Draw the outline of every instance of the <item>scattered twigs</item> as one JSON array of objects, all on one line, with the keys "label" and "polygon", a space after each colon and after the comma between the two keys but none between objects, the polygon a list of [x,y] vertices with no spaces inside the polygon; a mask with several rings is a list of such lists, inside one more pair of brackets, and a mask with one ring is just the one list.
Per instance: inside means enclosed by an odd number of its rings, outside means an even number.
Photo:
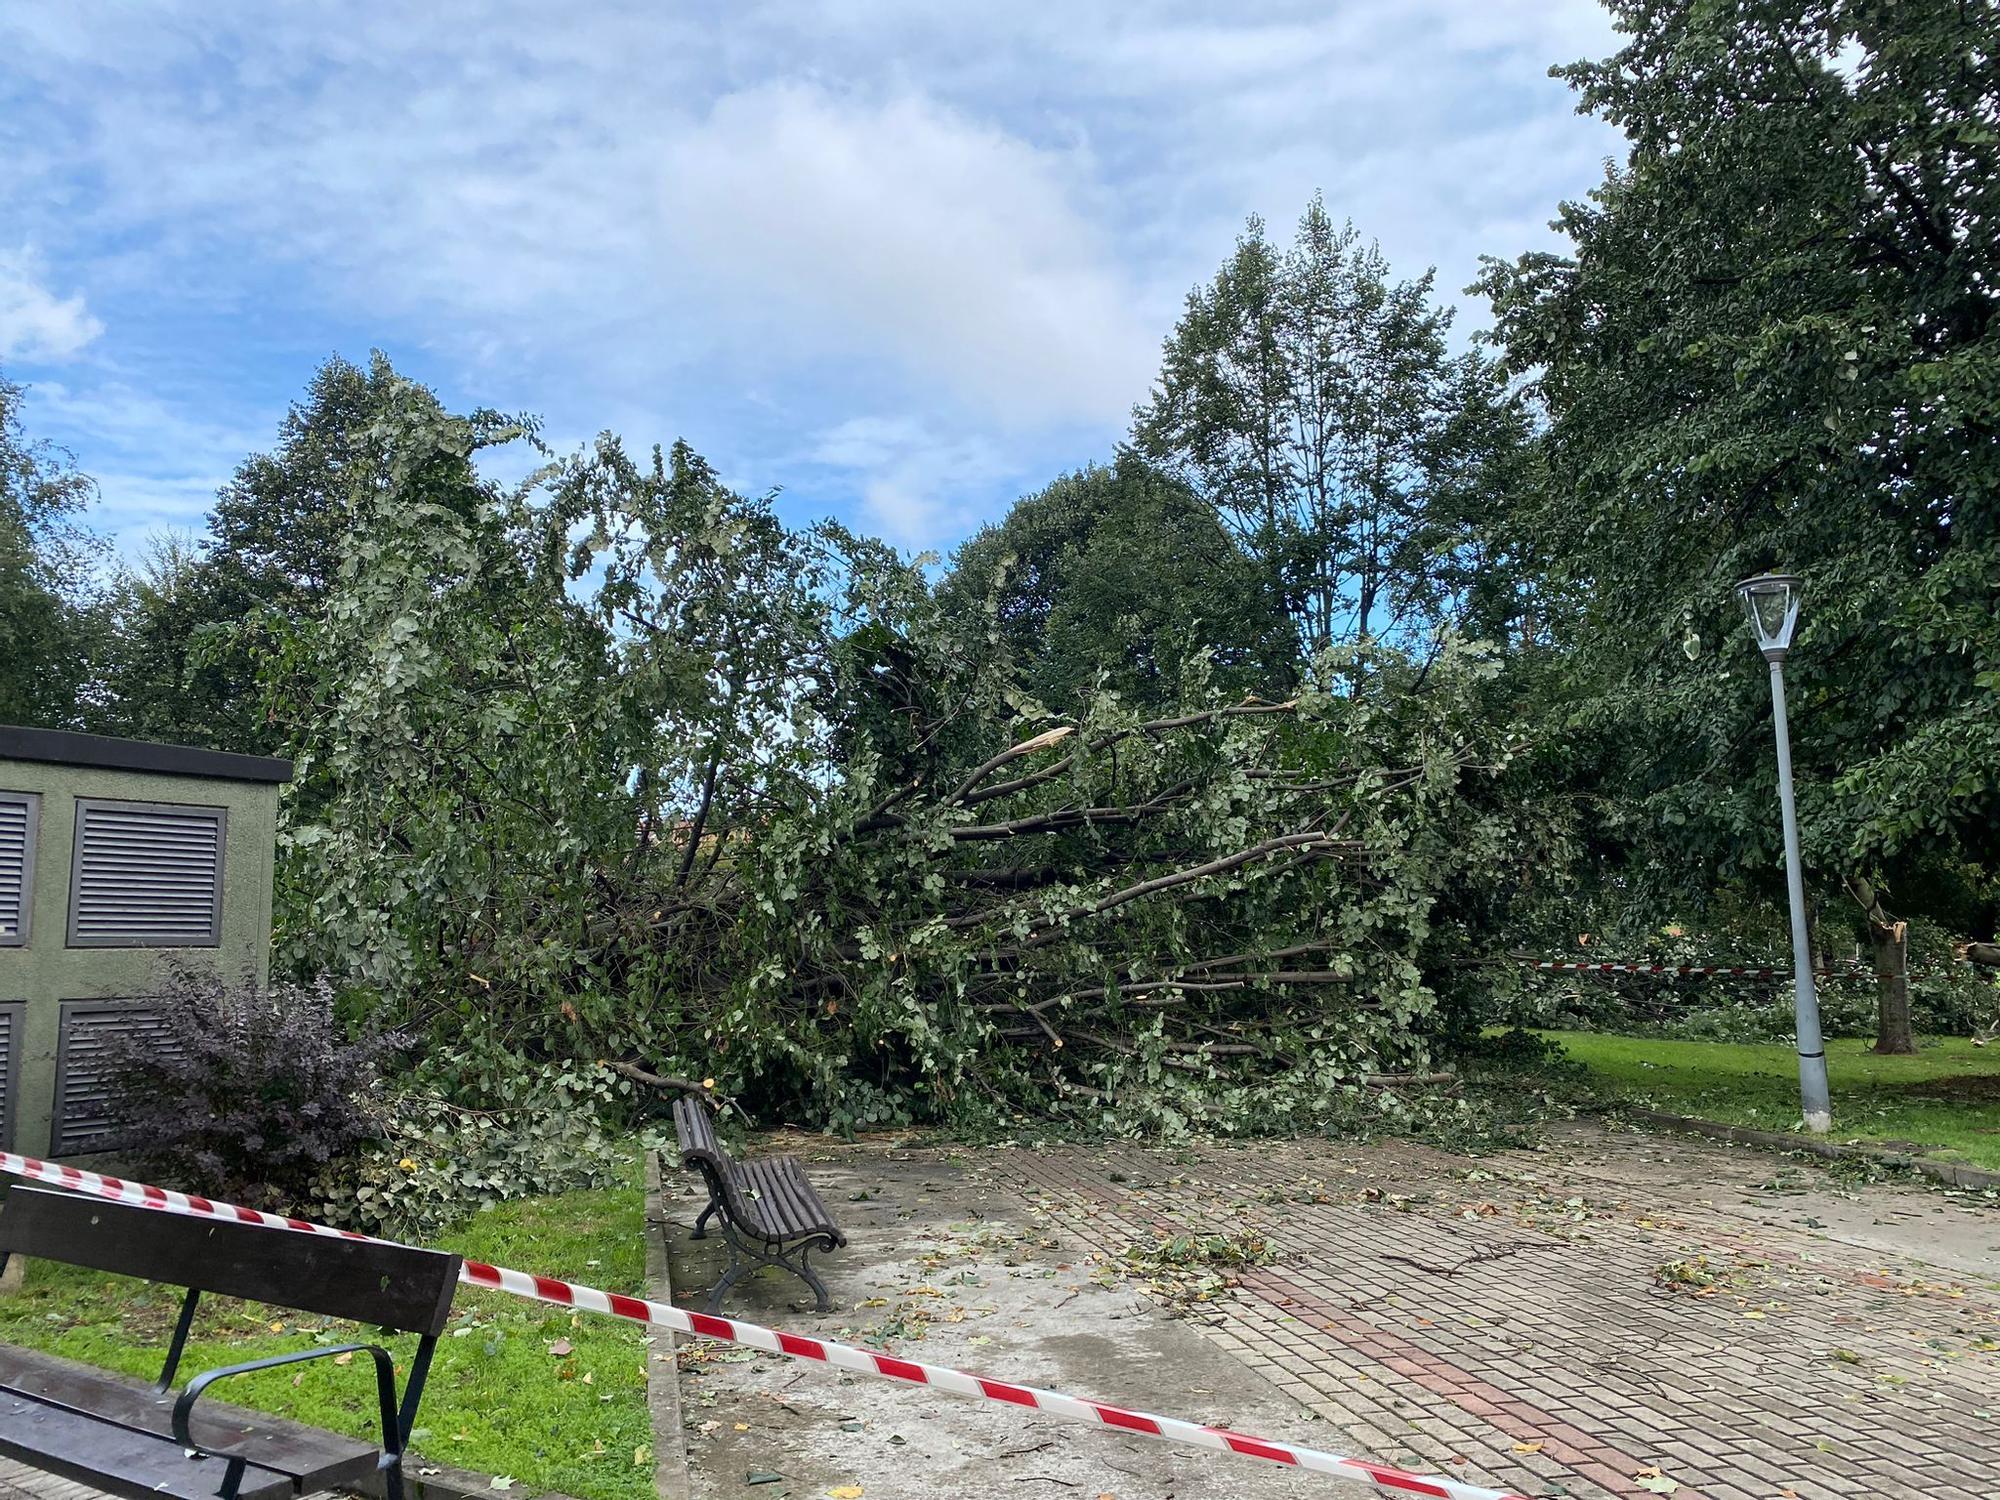
[{"label": "scattered twigs", "polygon": [[1525,1252],[1566,1248],[1563,1244],[1521,1240],[1489,1247],[1473,1253],[1448,1266],[1433,1265],[1396,1253],[1386,1253],[1379,1256],[1381,1260],[1403,1264],[1429,1275],[1447,1277],[1457,1276],[1473,1265],[1507,1258]]}]

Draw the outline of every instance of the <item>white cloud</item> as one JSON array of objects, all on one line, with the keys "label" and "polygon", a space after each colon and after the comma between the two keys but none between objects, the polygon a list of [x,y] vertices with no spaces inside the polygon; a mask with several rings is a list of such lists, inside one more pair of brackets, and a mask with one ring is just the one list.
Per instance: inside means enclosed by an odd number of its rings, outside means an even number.
[{"label": "white cloud", "polygon": [[1130,281],[1089,216],[1090,164],[1082,151],[1048,151],[912,91],[877,100],[786,81],[725,96],[697,128],[664,146],[661,169],[671,253],[664,263],[693,273],[686,291],[720,301],[734,324],[749,335],[894,359],[930,388],[942,387],[1005,422],[1119,419],[1151,368],[1158,335],[1140,315]]},{"label": "white cloud", "polygon": [[[567,431],[617,422],[635,441],[677,435],[797,495],[796,460],[838,479],[865,521],[917,546],[946,541],[1006,493],[1109,452],[1190,286],[1211,275],[1250,211],[1284,235],[1315,187],[1410,275],[1435,262],[1447,298],[1471,280],[1478,254],[1540,247],[1557,200],[1586,189],[1616,138],[1586,119],[1546,66],[1616,44],[1596,0],[1137,0],[1116,7],[1043,0],[965,7],[918,0],[740,0],[723,9],[632,0],[489,0],[472,26],[461,7],[359,0],[339,12],[221,0],[77,0],[0,11],[0,224],[45,250],[91,298],[36,272],[14,315],[0,257],[0,355],[16,337],[58,358],[113,327],[92,352],[170,406],[255,432],[325,352],[414,351],[448,397],[538,409]],[[147,472],[204,478],[216,461],[160,455]],[[134,508],[172,508],[173,484]]]},{"label": "white cloud", "polygon": [[966,533],[980,518],[980,510],[994,486],[1014,476],[1017,466],[991,442],[976,435],[948,435],[933,430],[918,418],[869,416],[847,420],[821,433],[810,454],[812,461],[857,479],[865,526],[893,543],[911,550],[940,546]]},{"label": "white cloud", "polygon": [[103,324],[89,312],[81,293],[59,298],[45,286],[46,273],[39,256],[26,246],[12,252],[0,248],[0,359],[55,362],[70,359],[103,333]]},{"label": "white cloud", "polygon": [[198,520],[212,505],[216,493],[247,455],[270,446],[276,431],[276,413],[267,409],[241,424],[219,422],[195,413],[192,405],[172,404],[117,377],[87,372],[81,381],[36,381],[28,387],[22,419],[29,432],[52,439],[82,456],[99,489],[97,524],[118,536],[126,553],[135,555],[149,532]]}]

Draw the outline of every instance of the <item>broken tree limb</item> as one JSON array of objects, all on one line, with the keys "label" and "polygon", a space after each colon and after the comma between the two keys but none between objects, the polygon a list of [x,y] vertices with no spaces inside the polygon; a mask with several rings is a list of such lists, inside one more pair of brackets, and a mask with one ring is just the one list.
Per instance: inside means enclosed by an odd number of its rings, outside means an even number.
[{"label": "broken tree limb", "polygon": [[944,805],[953,807],[991,773],[1014,760],[1052,746],[1076,733],[1074,726],[1058,726],[1008,748],[991,757],[973,770],[950,795],[944,799]]},{"label": "broken tree limb", "polygon": [[1265,972],[1222,973],[1206,972],[1201,979],[1175,978],[1079,989],[1029,1004],[1013,1001],[983,1004],[977,1008],[986,1013],[1018,1012],[1030,1016],[1073,1002],[1112,997],[1136,997],[1164,990],[1177,990],[1197,993],[1242,990],[1259,984],[1301,986],[1350,984],[1353,975],[1331,970],[1277,970]]},{"label": "broken tree limb", "polygon": [[1168,889],[1231,871],[1272,855],[1293,851],[1331,852],[1343,845],[1333,832],[1312,831],[1279,836],[1207,862],[1130,885],[1089,904],[1066,912],[1058,923],[1024,940],[1023,947],[1039,946],[1061,933],[1069,922],[1104,914],[1125,904]]},{"label": "broken tree limb", "polygon": [[1448,1071],[1393,1074],[1362,1074],[1357,1081],[1364,1086],[1381,1088],[1439,1086],[1454,1084],[1458,1081],[1456,1073]]},{"label": "broken tree limb", "polygon": [[605,1065],[618,1074],[646,1086],[669,1092],[680,1092],[712,1100],[717,1098],[715,1091],[705,1083],[676,1076],[657,1074],[626,1061],[609,1061]]}]

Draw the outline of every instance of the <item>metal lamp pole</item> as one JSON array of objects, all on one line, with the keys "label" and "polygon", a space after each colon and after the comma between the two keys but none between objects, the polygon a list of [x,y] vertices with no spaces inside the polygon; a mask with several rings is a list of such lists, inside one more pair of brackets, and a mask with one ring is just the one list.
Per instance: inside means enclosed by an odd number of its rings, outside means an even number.
[{"label": "metal lamp pole", "polygon": [[1736,587],[1770,671],[1795,974],[1795,1024],[1803,1119],[1809,1132],[1825,1135],[1831,1128],[1830,1100],[1810,947],[1794,795],[1783,666],[1790,647],[1800,609],[1801,581],[1792,575],[1764,574],[1745,580]]}]

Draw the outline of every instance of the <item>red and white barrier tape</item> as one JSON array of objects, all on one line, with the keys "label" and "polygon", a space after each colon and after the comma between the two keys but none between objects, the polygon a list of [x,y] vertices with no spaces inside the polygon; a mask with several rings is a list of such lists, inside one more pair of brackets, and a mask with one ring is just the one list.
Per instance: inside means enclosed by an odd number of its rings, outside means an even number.
[{"label": "red and white barrier tape", "polygon": [[[946,1367],[898,1359],[841,1343],[789,1334],[750,1323],[691,1312],[670,1305],[473,1261],[464,1261],[458,1277],[461,1283],[625,1319],[675,1332],[724,1341],[854,1372],[1038,1411],[1057,1418],[1129,1432],[1212,1451],[1236,1453],[1369,1484],[1387,1492],[1446,1500],[1525,1500],[1519,1495],[1182,1420],[1125,1409],[1081,1398],[980,1377]],[[0,1172],[153,1209],[348,1239],[372,1239],[364,1234],[138,1183],[9,1152],[0,1152]]]}]

